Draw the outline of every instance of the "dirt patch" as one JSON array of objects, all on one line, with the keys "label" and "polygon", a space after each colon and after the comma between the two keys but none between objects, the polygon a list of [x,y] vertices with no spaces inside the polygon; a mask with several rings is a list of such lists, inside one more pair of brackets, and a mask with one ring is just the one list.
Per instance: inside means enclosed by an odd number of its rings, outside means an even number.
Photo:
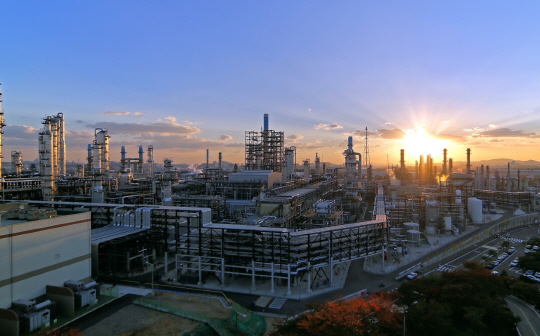
[{"label": "dirt patch", "polygon": [[[82,331],[83,336],[92,336],[111,335],[126,336],[181,335],[186,332],[192,332],[203,323],[171,314],[133,304],[123,308],[98,323]],[[157,292],[156,296],[148,296],[144,298],[168,307],[171,310],[177,309],[196,313],[210,318],[223,319],[229,317],[232,313],[230,308],[225,308],[220,300],[215,298],[186,294],[180,294],[168,292]],[[273,328],[274,318],[270,317],[265,317],[267,328],[267,335]]]},{"label": "dirt patch", "polygon": [[171,335],[181,335],[185,332],[191,332],[197,328],[201,323],[199,322],[147,308],[135,305],[130,305],[120,310],[91,327],[81,332],[85,336],[97,336],[108,335],[131,336]]}]

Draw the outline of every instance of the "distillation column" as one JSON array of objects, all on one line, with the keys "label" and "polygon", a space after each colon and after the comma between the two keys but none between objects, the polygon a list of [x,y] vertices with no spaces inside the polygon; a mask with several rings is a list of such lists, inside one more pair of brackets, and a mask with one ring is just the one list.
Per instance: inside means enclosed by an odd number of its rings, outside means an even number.
[{"label": "distillation column", "polygon": [[147,173],[149,178],[152,179],[154,175],[154,168],[153,149],[153,145],[149,145],[147,149],[147,153],[148,161],[147,159],[148,167],[148,171]]},{"label": "distillation column", "polygon": [[315,173],[317,177],[321,177],[321,171],[320,158],[318,157],[318,153],[316,153],[315,164]]},{"label": "distillation column", "polygon": [[467,157],[466,172],[467,174],[471,174],[471,162],[470,160],[471,156],[471,152],[470,148],[467,148],[466,153]]},{"label": "distillation column", "polygon": [[295,152],[296,148],[294,146],[292,147],[285,148],[285,151],[284,160],[282,164],[283,165],[282,174],[282,181],[285,182],[293,181]]},{"label": "distillation column", "polygon": [[19,151],[13,151],[11,152],[12,166],[12,173],[16,175],[17,176],[21,175],[23,168],[23,160],[22,153]]},{"label": "distillation column", "polygon": [[346,188],[358,188],[358,177],[357,170],[358,162],[357,158],[360,154],[353,151],[353,140],[352,136],[348,136],[348,147],[343,153],[345,157],[345,172]]},{"label": "distillation column", "polygon": [[310,161],[309,159],[305,159],[303,162],[304,170],[304,179],[309,179],[310,177]]}]

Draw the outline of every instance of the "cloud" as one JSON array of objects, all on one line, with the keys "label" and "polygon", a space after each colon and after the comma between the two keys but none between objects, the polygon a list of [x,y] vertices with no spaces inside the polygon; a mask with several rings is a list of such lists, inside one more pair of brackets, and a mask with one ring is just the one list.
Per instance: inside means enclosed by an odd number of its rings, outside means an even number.
[{"label": "cloud", "polygon": [[101,115],[111,115],[122,116],[131,114],[131,112],[120,112],[108,111],[104,113],[101,113]]},{"label": "cloud", "polygon": [[467,144],[469,145],[481,145],[482,143],[477,141],[475,142],[471,142]]},{"label": "cloud", "polygon": [[164,119],[172,123],[175,123],[177,119],[176,118],[172,116],[167,116],[169,117],[165,117]]},{"label": "cloud", "polygon": [[465,142],[467,141],[465,137],[461,136],[457,136],[449,134],[437,134],[432,132],[428,132],[430,136],[436,139],[443,140],[450,140],[456,142]]},{"label": "cloud", "polygon": [[489,142],[502,142],[505,140],[497,139],[493,139],[489,140]]},{"label": "cloud", "polygon": [[132,114],[135,116],[142,117],[143,115],[144,114],[140,112],[136,112]]},{"label": "cloud", "polygon": [[304,138],[305,137],[299,134],[292,134],[288,136],[287,135],[286,139],[296,141]]},{"label": "cloud", "polygon": [[494,124],[490,124],[487,126],[491,129],[496,129],[497,127],[498,126]]},{"label": "cloud", "polygon": [[379,129],[381,130],[376,130],[380,133],[380,137],[383,139],[403,139],[406,135],[406,134],[403,130],[399,129],[391,129],[393,130],[385,129]]},{"label": "cloud", "polygon": [[85,122],[82,120],[76,120],[75,122],[80,124],[84,124]]},{"label": "cloud", "polygon": [[344,127],[336,123],[330,124],[332,125],[324,123],[320,123],[319,125],[314,125],[314,129],[322,129],[327,130],[336,129],[340,129]]},{"label": "cloud", "polygon": [[232,136],[228,135],[224,135],[226,134],[222,135],[218,138],[221,140],[225,140],[224,141],[228,140],[232,140],[233,138]]},{"label": "cloud", "polygon": [[[347,136],[354,136],[361,137],[365,137],[366,133],[365,130],[356,130],[352,132],[344,132],[343,134]],[[377,134],[378,133],[369,131],[367,132],[368,136],[377,135]]]},{"label": "cloud", "polygon": [[191,134],[200,132],[199,128],[182,125],[171,122],[167,123],[160,122],[154,123],[127,123],[105,122],[99,122],[94,124],[86,124],[86,128],[107,128],[110,134],[128,134],[128,135],[144,133],[144,134],[151,133],[159,133],[163,135],[180,134]]},{"label": "cloud", "polygon": [[194,122],[186,120],[185,119],[184,124],[189,125],[196,125],[201,123],[199,122]]},{"label": "cloud", "polygon": [[245,146],[245,144],[238,142],[224,143],[221,141],[216,141],[194,136],[189,134],[176,134],[166,135],[158,133],[149,133],[151,134],[146,134],[135,137],[135,142],[144,142],[150,144],[155,144],[154,147],[161,149],[177,149],[181,148],[186,149],[215,149],[239,147],[240,148]]},{"label": "cloud", "polygon": [[393,124],[391,122],[387,122],[383,124],[386,126],[389,126]]},{"label": "cloud", "polygon": [[540,138],[540,135],[536,133],[526,133],[521,130],[513,130],[509,128],[498,128],[500,129],[495,129],[482,132],[479,132],[478,135],[480,137],[505,137],[526,138]]}]

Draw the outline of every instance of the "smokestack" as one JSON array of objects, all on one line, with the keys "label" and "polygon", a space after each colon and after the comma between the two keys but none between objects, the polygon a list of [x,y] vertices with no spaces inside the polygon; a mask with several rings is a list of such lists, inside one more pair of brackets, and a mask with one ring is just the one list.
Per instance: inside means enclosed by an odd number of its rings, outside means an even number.
[{"label": "smokestack", "polygon": [[401,185],[404,185],[405,173],[405,158],[404,160],[405,151],[406,150],[402,149],[400,151],[400,175]]},{"label": "smokestack", "polygon": [[219,167],[221,170],[222,166],[222,152],[219,152]]},{"label": "smokestack", "polygon": [[453,160],[451,157],[449,160],[448,167],[449,165],[448,169],[448,173],[450,176],[453,172]]},{"label": "smokestack", "polygon": [[443,149],[443,168],[442,175],[447,175],[447,149]]},{"label": "smokestack", "polygon": [[483,190],[485,185],[484,182],[484,166],[482,163],[480,173],[480,184],[479,188]]},{"label": "smokestack", "polygon": [[489,190],[490,190],[490,168],[488,164],[486,167],[486,185],[487,185],[486,189]]},{"label": "smokestack", "polygon": [[466,170],[467,168],[466,172],[467,174],[471,174],[471,167],[470,158],[471,152],[470,148],[467,148],[466,152],[467,154],[467,161]]},{"label": "smokestack", "polygon": [[121,172],[124,172],[126,169],[126,153],[125,146],[121,146]]},{"label": "smokestack", "polygon": [[423,155],[420,155],[419,172],[418,177],[419,183],[419,185],[423,185],[424,173],[424,159]]},{"label": "smokestack", "polygon": [[206,152],[206,167],[208,170],[209,166],[209,149],[207,149]]},{"label": "smokestack", "polygon": [[508,162],[507,167],[507,191],[510,192],[511,190],[511,186],[510,169],[510,162]]},{"label": "smokestack", "polygon": [[520,169],[518,169],[517,174],[517,187],[518,191],[521,191],[520,176]]},{"label": "smokestack", "polygon": [[269,123],[268,114],[264,114],[264,131],[267,131],[269,128]]}]

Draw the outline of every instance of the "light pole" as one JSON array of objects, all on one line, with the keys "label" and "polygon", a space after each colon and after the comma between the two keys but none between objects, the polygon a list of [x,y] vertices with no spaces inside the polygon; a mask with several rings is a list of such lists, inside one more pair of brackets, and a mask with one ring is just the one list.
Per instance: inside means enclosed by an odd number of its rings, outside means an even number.
[{"label": "light pole", "polygon": [[145,264],[153,266],[152,267],[152,272],[151,277],[152,277],[151,281],[152,295],[154,294],[154,272],[153,274],[154,270],[154,264],[150,263],[147,261],[145,261]]}]

